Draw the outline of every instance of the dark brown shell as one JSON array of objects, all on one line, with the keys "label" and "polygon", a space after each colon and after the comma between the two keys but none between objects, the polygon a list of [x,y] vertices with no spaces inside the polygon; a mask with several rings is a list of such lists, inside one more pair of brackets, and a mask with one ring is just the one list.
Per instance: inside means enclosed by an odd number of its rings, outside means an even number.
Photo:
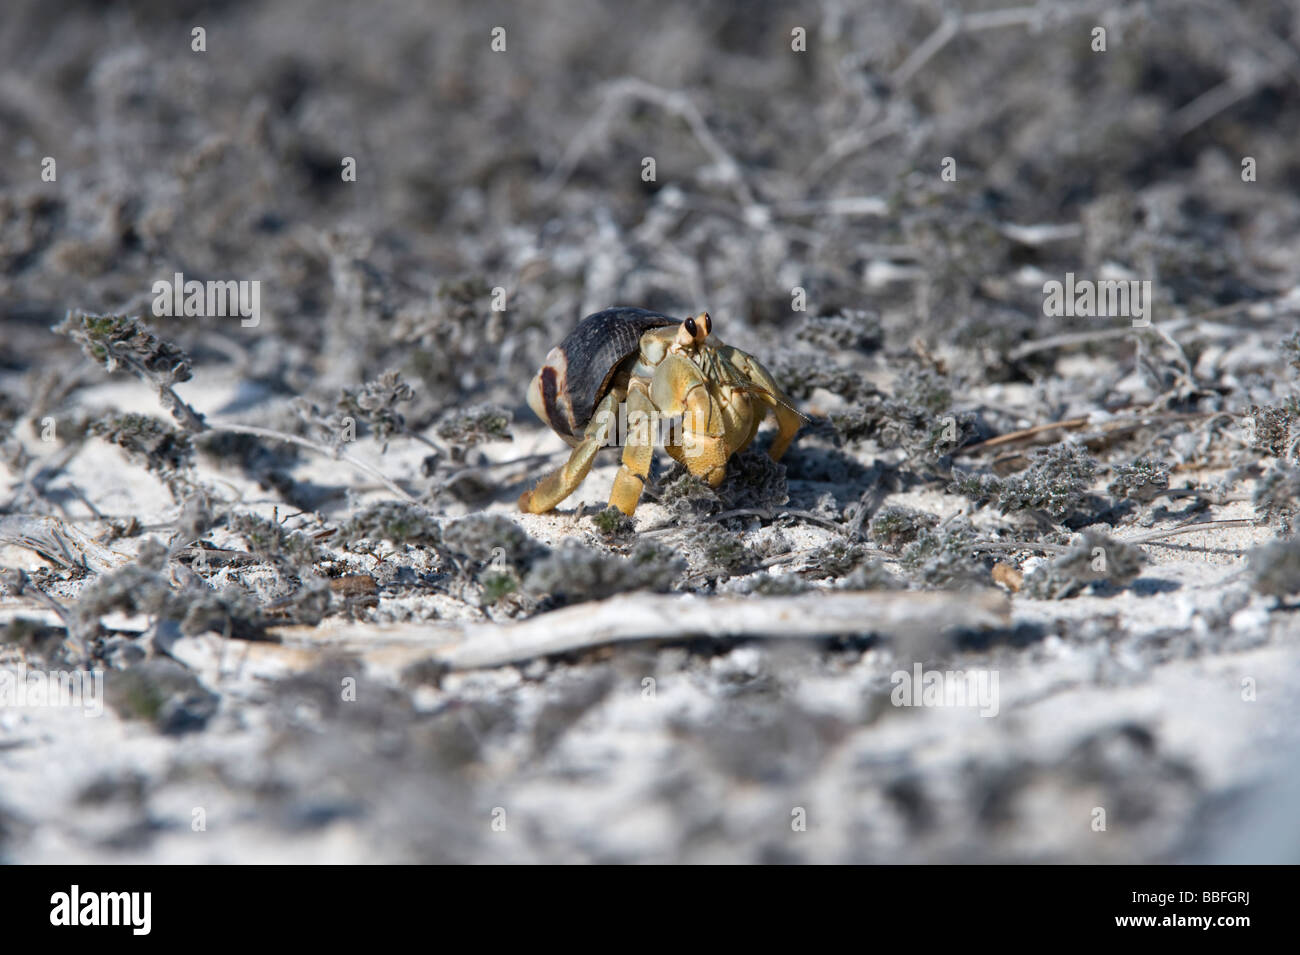
[{"label": "dark brown shell", "polygon": [[529,403],[544,421],[570,442],[578,439],[623,362],[637,353],[641,336],[647,331],[680,323],[680,319],[638,308],[615,307],[589,315],[552,351],[530,387]]}]

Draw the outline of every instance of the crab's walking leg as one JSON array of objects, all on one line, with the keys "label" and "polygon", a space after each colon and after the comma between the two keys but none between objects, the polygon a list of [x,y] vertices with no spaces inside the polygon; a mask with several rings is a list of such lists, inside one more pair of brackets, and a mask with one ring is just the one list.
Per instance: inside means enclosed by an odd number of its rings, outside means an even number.
[{"label": "crab's walking leg", "polygon": [[703,478],[715,488],[725,479],[728,452],[724,418],[721,410],[711,396],[705,380],[696,366],[690,362],[670,355],[659,367],[651,386],[651,399],[665,416],[682,418],[680,443],[674,441],[669,453],[685,465],[691,474]]},{"label": "crab's walking leg", "polygon": [[643,490],[653,455],[658,415],[641,382],[633,382],[628,392],[626,403],[627,430],[621,466],[615,478],[609,501],[610,504],[629,516],[633,514]]},{"label": "crab's walking leg", "polygon": [[597,406],[585,431],[583,440],[575,447],[568,460],[560,468],[544,477],[534,488],[522,494],[518,503],[521,511],[529,513],[543,513],[552,509],[577,489],[589,472],[598,451],[604,446],[608,432],[614,421],[616,398],[611,391]]},{"label": "crab's walking leg", "polygon": [[752,382],[769,394],[759,398],[770,406],[777,421],[778,432],[769,449],[771,460],[778,460],[783,456],[804,420],[803,416],[794,408],[790,399],[784,393],[770,372],[752,356],[734,347],[727,347],[725,356]]}]

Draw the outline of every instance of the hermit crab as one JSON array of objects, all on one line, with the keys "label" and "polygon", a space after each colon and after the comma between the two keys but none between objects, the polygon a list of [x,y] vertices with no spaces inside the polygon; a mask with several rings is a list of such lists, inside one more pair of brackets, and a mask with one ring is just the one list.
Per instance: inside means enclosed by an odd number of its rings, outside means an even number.
[{"label": "hermit crab", "polygon": [[773,412],[778,430],[769,449],[773,461],[783,456],[803,419],[767,369],[750,355],[711,337],[713,322],[707,311],[682,320],[638,308],[618,307],[588,315],[548,356],[529,386],[526,400],[536,414],[574,448],[567,462],[519,498],[520,510],[536,514],[551,510],[581,485],[601,447],[623,445],[622,461],[608,503],[631,516],[643,491],[656,443],[694,474],[716,488],[725,476],[728,458],[751,443],[768,411]]}]

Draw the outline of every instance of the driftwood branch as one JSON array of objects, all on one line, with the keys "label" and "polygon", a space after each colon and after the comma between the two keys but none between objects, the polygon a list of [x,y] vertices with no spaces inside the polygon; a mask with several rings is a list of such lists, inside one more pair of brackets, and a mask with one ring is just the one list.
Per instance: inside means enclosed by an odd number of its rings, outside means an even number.
[{"label": "driftwood branch", "polygon": [[131,560],[130,555],[119,552],[102,544],[79,526],[55,517],[19,514],[0,518],[0,545],[13,546],[33,552],[52,565],[64,568],[104,572],[121,566]]},{"label": "driftwood branch", "polygon": [[804,594],[787,597],[699,597],[687,595],[630,594],[574,606],[511,623],[373,625],[364,623],[317,627],[285,626],[270,632],[289,644],[311,643],[353,652],[417,650],[419,655],[458,669],[491,667],[622,642],[696,637],[809,638],[838,634],[931,635],[957,629],[1006,626],[1010,618],[1010,602],[1005,595],[992,591],[972,593],[883,591]]},{"label": "driftwood branch", "polygon": [[1227,412],[1154,412],[1096,421],[1089,415],[1041,424],[996,436],[981,442],[965,446],[957,450],[956,454],[966,455],[1032,439],[1042,434],[1055,430],[1076,430],[1095,424],[1095,431],[1081,439],[1086,442],[1128,431],[1132,431],[1158,424],[1180,421],[1198,421],[1225,415]]}]

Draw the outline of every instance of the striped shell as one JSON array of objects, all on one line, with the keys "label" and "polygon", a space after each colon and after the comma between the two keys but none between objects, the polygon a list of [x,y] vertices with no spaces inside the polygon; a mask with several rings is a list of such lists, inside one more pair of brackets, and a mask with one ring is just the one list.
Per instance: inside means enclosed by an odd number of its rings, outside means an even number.
[{"label": "striped shell", "polygon": [[527,397],[528,404],[539,417],[570,444],[578,443],[594,411],[623,362],[638,353],[641,336],[648,330],[679,324],[680,320],[658,313],[632,307],[617,307],[590,314],[557,346],[550,351],[537,375],[530,382]]}]

